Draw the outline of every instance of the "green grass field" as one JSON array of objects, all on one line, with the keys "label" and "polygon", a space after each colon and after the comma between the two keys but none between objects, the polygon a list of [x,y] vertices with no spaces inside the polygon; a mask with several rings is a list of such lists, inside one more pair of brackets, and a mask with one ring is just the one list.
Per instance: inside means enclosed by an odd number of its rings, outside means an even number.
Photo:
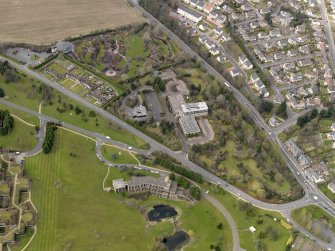
[{"label": "green grass field", "polygon": [[12,130],[9,135],[3,136],[0,135],[0,147],[1,147],[8,150],[21,151],[27,151],[33,149],[37,141],[35,134],[35,128],[26,124],[15,118],[14,119],[14,126]]},{"label": "green grass field", "polygon": [[[228,193],[226,192],[222,193],[218,193],[214,187],[205,187],[210,190],[210,194],[223,204],[226,209],[228,210],[237,226],[239,233],[240,243],[241,247],[249,251],[257,251],[257,246],[256,242],[258,238],[260,232],[266,233],[268,228],[271,227],[276,231],[278,236],[276,240],[270,239],[265,233],[265,238],[259,240],[264,244],[264,250],[279,251],[285,250],[286,243],[290,236],[291,231],[285,228],[280,224],[279,220],[286,220],[278,213],[264,210],[254,207],[252,209],[254,216],[250,215],[248,216],[246,211],[241,211],[238,206],[238,203],[244,202],[237,199]],[[257,229],[255,233],[251,233],[249,230],[249,226],[253,226]],[[275,217],[277,221],[274,220]]]},{"label": "green grass field", "polygon": [[[181,212],[180,221],[182,227],[192,235],[192,241],[186,246],[184,250],[202,250],[209,249],[210,243],[223,242],[223,250],[230,250],[231,244],[231,235],[229,227],[222,215],[214,208],[205,201],[201,201],[194,206],[179,201],[170,201],[152,197],[145,201],[126,200],[130,207],[119,202],[122,197],[113,193],[103,192],[102,183],[108,169],[99,162],[95,155],[95,143],[85,138],[61,129],[57,129],[55,145],[51,153],[47,155],[42,153],[27,159],[25,169],[27,175],[33,179],[32,190],[32,199],[38,210],[37,234],[27,250],[39,251],[50,250],[129,250],[151,250],[155,242],[155,239],[172,233],[172,223],[159,223],[153,227],[145,228],[145,217],[141,214],[142,210],[147,211],[150,207],[159,203],[166,203],[176,207]],[[120,178],[120,172],[115,169],[109,174],[114,178]],[[223,230],[219,230],[215,227],[221,222],[224,226]],[[76,157],[70,156],[70,153],[75,153]]]},{"label": "green grass field", "polygon": [[126,151],[110,145],[102,145],[101,148],[101,152],[104,157],[108,160],[114,163],[119,164],[138,164],[137,160],[127,151]]}]

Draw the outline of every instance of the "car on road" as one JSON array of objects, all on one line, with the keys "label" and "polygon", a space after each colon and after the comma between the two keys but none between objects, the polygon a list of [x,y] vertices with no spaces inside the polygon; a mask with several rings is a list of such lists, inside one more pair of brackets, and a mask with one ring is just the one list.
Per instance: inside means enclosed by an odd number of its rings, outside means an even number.
[{"label": "car on road", "polygon": [[128,150],[132,150],[132,147],[128,147]]},{"label": "car on road", "polygon": [[111,139],[111,137],[110,136],[106,136],[106,139]]}]

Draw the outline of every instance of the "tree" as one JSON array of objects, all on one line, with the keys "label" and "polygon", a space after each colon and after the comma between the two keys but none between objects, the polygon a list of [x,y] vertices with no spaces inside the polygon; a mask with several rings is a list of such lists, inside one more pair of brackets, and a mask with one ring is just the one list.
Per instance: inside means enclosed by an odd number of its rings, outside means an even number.
[{"label": "tree", "polygon": [[166,89],[165,83],[161,78],[157,76],[157,78],[156,76],[153,82],[153,86],[156,92],[163,91],[167,90]]},{"label": "tree", "polygon": [[197,187],[191,187],[190,192],[191,195],[194,199],[199,200],[201,199],[201,192],[199,188]]},{"label": "tree", "polygon": [[3,89],[1,87],[0,89],[0,98],[5,97],[5,93]]},{"label": "tree", "polygon": [[267,13],[264,18],[265,18],[265,19],[270,26],[272,25],[272,22],[271,13]]},{"label": "tree", "polygon": [[8,135],[13,127],[14,126],[14,122],[13,118],[10,114],[8,110],[0,110],[0,135]]},{"label": "tree", "polygon": [[283,101],[278,107],[276,113],[276,115],[284,119],[287,119],[288,115],[287,114],[287,106],[286,101]]},{"label": "tree", "polygon": [[258,109],[261,114],[268,113],[270,113],[272,110],[274,106],[272,102],[264,100],[265,99],[261,99],[259,104]]},{"label": "tree", "polygon": [[44,153],[46,153],[46,154],[51,152],[54,142],[54,133],[57,128],[57,127],[54,123],[50,122],[48,122],[46,126],[46,130],[45,137],[42,147]]},{"label": "tree", "polygon": [[162,134],[167,134],[171,133],[174,129],[175,126],[173,122],[169,122],[164,120],[160,122],[160,127]]},{"label": "tree", "polygon": [[217,229],[222,230],[223,228],[223,224],[221,222],[217,225]]}]

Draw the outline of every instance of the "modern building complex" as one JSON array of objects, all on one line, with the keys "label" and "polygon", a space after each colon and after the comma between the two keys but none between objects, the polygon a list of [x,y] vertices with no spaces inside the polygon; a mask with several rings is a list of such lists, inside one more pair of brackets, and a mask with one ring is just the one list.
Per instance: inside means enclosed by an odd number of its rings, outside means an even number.
[{"label": "modern building complex", "polygon": [[168,96],[168,100],[170,104],[172,111],[178,119],[182,129],[185,136],[190,135],[201,133],[200,128],[195,118],[196,117],[207,116],[208,112],[208,107],[206,102],[202,102],[186,103],[182,94],[174,94]]},{"label": "modern building complex", "polygon": [[179,122],[182,128],[184,135],[188,135],[200,133],[201,131],[194,116],[188,115],[182,115],[179,120]]},{"label": "modern building complex", "polygon": [[166,198],[177,199],[177,184],[175,181],[171,181],[168,176],[164,177],[157,178],[148,176],[143,176],[139,177],[132,177],[127,183],[122,179],[113,180],[113,188],[115,193],[124,192],[126,191],[131,194],[148,192],[152,195],[159,197]]},{"label": "modern building complex", "polygon": [[182,104],[181,106],[183,114],[187,115],[202,116],[203,116],[207,115],[208,111],[208,107],[206,103],[207,102],[198,102],[196,103],[190,103]]}]

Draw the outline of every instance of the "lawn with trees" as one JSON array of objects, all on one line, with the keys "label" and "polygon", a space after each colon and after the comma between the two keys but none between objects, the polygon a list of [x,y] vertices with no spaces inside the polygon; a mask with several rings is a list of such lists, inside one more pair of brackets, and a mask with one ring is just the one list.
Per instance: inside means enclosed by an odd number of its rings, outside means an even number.
[{"label": "lawn with trees", "polygon": [[[239,230],[239,235],[241,247],[249,251],[269,250],[274,251],[280,251],[285,250],[287,242],[293,230],[287,228],[290,226],[282,215],[276,212],[267,211],[253,206],[250,204],[236,198],[216,185],[207,185],[207,184],[202,187],[210,191],[209,194],[219,201],[228,210]],[[252,233],[249,229],[250,225],[256,228],[256,232]]]},{"label": "lawn with trees", "polygon": [[[174,206],[181,215],[178,219],[180,225],[191,237],[191,241],[183,250],[206,250],[211,245],[220,246],[221,250],[232,250],[232,238],[228,223],[217,210],[205,201],[201,200],[193,206],[185,202],[165,200],[150,196],[146,201],[138,201],[103,191],[102,184],[107,172],[107,167],[98,160],[95,154],[95,142],[59,128],[56,132],[55,143],[53,148],[49,154],[40,154],[27,158],[25,166],[25,173],[32,178],[32,199],[39,212],[37,224],[38,231],[28,250],[41,251],[47,250],[54,251],[69,248],[73,250],[85,250],[90,247],[101,250],[152,250],[157,244],[156,240],[160,240],[165,236],[172,234],[173,224],[168,222],[159,223],[151,227],[146,225],[145,214],[153,205],[162,204],[168,204]],[[111,168],[110,173],[111,179],[120,178],[122,174],[116,169]],[[222,229],[216,228],[221,222],[223,225]]]},{"label": "lawn with trees", "polygon": [[118,164],[138,164],[138,161],[127,151],[114,146],[108,145],[102,145],[101,148],[101,152],[102,154],[105,158],[113,163]]},{"label": "lawn with trees", "polygon": [[13,123],[14,125],[10,132],[10,134],[6,135],[0,135],[0,149],[4,150],[23,151],[27,151],[33,149],[37,142],[37,140],[35,134],[35,128],[32,126],[30,126],[23,122],[15,118],[13,118]]},{"label": "lawn with trees", "polygon": [[27,76],[18,72],[20,81],[15,82],[4,83],[4,78],[0,76],[0,83],[8,98],[7,101],[15,103],[38,112],[40,103],[43,103],[41,111],[44,114],[85,129],[107,135],[113,139],[139,148],[143,148],[147,147],[147,143],[119,127],[97,114],[93,114],[90,110],[50,87],[44,85],[38,81]]}]

